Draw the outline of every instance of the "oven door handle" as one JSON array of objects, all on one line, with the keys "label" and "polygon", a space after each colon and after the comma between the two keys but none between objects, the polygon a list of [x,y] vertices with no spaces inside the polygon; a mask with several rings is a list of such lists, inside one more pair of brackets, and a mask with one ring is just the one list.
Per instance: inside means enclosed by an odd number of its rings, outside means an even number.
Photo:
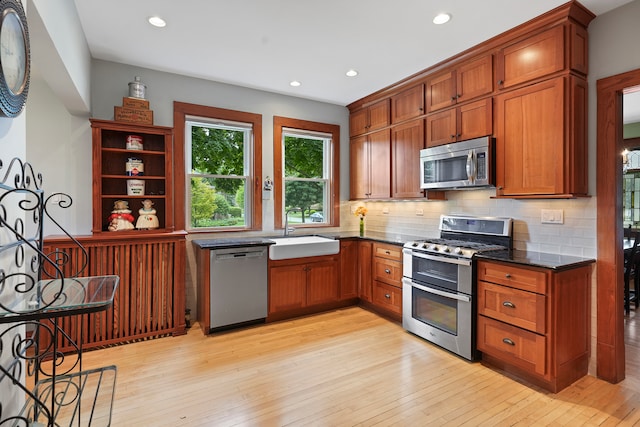
[{"label": "oven door handle", "polygon": [[426,254],[408,249],[403,249],[403,253],[414,257],[446,263],[463,265],[466,266],[471,266],[471,260],[463,258],[451,258],[444,256]]},{"label": "oven door handle", "polygon": [[459,294],[451,293],[424,286],[416,283],[404,277],[402,280],[403,283],[416,288],[425,292],[441,296],[446,298],[453,299],[465,302],[471,302],[471,297],[463,294]]}]

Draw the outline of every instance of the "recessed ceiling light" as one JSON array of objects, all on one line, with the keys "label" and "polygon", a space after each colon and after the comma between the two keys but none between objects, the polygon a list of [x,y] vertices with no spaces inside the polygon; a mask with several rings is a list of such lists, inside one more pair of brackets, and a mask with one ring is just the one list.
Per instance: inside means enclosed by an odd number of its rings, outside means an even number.
[{"label": "recessed ceiling light", "polygon": [[302,84],[298,81],[295,80],[290,82],[290,86],[295,87],[297,87],[301,85]]},{"label": "recessed ceiling light", "polygon": [[433,19],[433,23],[438,25],[446,23],[451,19],[451,15],[447,13],[441,13],[434,17]]},{"label": "recessed ceiling light", "polygon": [[166,26],[166,21],[160,17],[156,16],[153,16],[148,18],[148,22],[153,26],[161,28]]},{"label": "recessed ceiling light", "polygon": [[350,77],[354,77],[358,75],[358,71],[353,69],[351,69],[346,72],[346,76]]}]

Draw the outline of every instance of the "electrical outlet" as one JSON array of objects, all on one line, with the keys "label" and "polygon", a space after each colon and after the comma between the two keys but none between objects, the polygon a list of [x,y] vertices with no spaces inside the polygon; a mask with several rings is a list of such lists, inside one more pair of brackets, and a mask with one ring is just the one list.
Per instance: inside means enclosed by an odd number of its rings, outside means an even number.
[{"label": "electrical outlet", "polygon": [[541,209],[541,223],[546,224],[564,224],[563,210],[561,209]]},{"label": "electrical outlet", "polygon": [[382,213],[388,215],[389,213],[389,209],[388,207],[384,207],[382,210]]},{"label": "electrical outlet", "polygon": [[423,216],[424,214],[424,213],[423,209],[416,209],[416,216]]}]

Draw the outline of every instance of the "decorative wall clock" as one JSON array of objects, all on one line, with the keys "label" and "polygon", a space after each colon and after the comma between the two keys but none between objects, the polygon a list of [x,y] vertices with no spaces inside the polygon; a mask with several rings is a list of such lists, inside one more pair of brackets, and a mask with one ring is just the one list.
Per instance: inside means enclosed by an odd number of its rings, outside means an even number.
[{"label": "decorative wall clock", "polygon": [[20,0],[0,0],[0,114],[9,117],[16,117],[22,112],[27,98],[30,74],[30,53],[29,36],[26,16]]}]

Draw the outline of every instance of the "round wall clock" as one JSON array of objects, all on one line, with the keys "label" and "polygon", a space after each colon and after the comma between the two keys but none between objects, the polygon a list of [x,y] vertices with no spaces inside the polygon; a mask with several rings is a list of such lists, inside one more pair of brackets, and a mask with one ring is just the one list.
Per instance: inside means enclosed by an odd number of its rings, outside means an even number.
[{"label": "round wall clock", "polygon": [[26,102],[29,87],[30,65],[30,54],[29,37],[26,16],[20,0],[0,0],[0,114],[9,117],[15,117],[21,113]]}]

